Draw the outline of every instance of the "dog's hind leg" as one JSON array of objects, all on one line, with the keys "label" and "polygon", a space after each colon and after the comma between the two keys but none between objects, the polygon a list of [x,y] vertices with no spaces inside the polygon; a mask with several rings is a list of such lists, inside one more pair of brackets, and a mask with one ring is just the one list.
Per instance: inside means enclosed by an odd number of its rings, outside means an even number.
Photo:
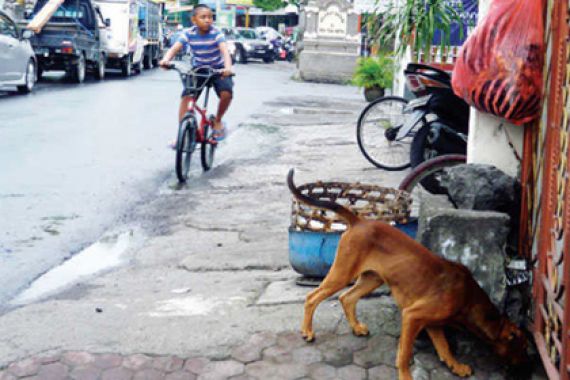
[{"label": "dog's hind leg", "polygon": [[359,299],[368,294],[383,284],[382,279],[376,274],[372,272],[366,272],[360,275],[356,283],[347,291],[342,294],[339,299],[343,307],[345,314],[354,334],[357,336],[366,336],[369,332],[367,326],[364,324],[359,322],[356,315],[356,305]]},{"label": "dog's hind leg", "polygon": [[425,322],[422,311],[413,306],[411,306],[402,310],[402,322],[401,333],[398,352],[396,362],[399,372],[399,380],[412,380],[411,372],[409,367],[412,356],[413,343],[419,333],[425,326]]},{"label": "dog's hind leg", "polygon": [[451,352],[449,348],[447,340],[444,334],[443,328],[439,327],[428,327],[427,331],[435,347],[439,357],[451,370],[455,374],[462,377],[471,376],[472,370],[470,366],[463,364],[459,363],[455,358]]}]

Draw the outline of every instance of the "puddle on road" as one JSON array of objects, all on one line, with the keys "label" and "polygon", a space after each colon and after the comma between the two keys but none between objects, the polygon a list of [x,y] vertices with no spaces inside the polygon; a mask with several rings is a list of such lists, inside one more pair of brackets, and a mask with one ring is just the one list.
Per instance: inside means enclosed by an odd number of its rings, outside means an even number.
[{"label": "puddle on road", "polygon": [[12,300],[10,303],[16,305],[24,305],[38,300],[55,292],[60,290],[82,278],[93,275],[103,270],[111,268],[121,263],[121,255],[137,241],[142,238],[136,236],[135,231],[131,230],[120,234],[108,236],[93,244],[72,257],[68,260],[43,275],[31,284],[29,288],[25,290]]}]

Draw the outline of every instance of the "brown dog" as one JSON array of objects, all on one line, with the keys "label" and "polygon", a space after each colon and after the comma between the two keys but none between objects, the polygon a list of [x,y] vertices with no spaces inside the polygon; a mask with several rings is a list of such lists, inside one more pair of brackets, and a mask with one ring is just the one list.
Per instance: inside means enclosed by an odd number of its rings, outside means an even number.
[{"label": "brown dog", "polygon": [[297,200],[313,206],[334,211],[348,223],[348,229],[341,237],[334,262],[329,272],[319,287],[307,295],[302,330],[303,337],[308,341],[314,341],[312,322],[314,312],[319,303],[347,286],[351,281],[356,280],[355,284],[339,297],[348,321],[355,335],[363,336],[368,334],[367,326],[356,319],[356,304],[359,299],[385,283],[390,287],[392,295],[401,309],[402,319],[401,334],[396,362],[401,380],[412,380],[409,365],[412,354],[413,343],[420,331],[426,329],[435,347],[439,357],[457,376],[470,376],[473,370],[467,365],[459,363],[450,351],[442,328],[447,325],[464,327],[493,346],[495,352],[513,366],[528,363],[526,337],[520,329],[499,312],[465,266],[445,259],[436,255],[401,231],[383,222],[363,220],[343,206],[334,202],[313,199],[301,193],[293,183],[294,170],[290,169],[287,180],[289,188]]}]

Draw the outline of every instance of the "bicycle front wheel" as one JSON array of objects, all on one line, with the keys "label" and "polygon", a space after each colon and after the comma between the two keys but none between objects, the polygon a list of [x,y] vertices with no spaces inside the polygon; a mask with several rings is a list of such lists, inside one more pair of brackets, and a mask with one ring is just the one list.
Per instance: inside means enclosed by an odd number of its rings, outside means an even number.
[{"label": "bicycle front wheel", "polygon": [[176,159],[175,166],[177,178],[181,182],[186,182],[188,178],[192,154],[195,148],[196,143],[195,138],[197,128],[195,119],[192,117],[184,119],[180,124],[176,148]]},{"label": "bicycle front wheel", "polygon": [[391,171],[402,170],[410,166],[410,147],[413,136],[406,136],[403,140],[396,141],[395,138],[398,130],[404,123],[406,116],[403,112],[404,108],[408,101],[400,97],[391,96],[378,99],[368,105],[362,112],[359,118],[357,126],[357,139],[358,145],[362,153],[369,162],[379,168]]},{"label": "bicycle front wheel", "polygon": [[213,165],[215,151],[217,146],[215,143],[211,143],[212,139],[212,132],[211,125],[213,125],[213,118],[210,118],[210,124],[206,123],[204,127],[204,139],[201,144],[201,162],[203,170],[207,171],[211,169]]}]

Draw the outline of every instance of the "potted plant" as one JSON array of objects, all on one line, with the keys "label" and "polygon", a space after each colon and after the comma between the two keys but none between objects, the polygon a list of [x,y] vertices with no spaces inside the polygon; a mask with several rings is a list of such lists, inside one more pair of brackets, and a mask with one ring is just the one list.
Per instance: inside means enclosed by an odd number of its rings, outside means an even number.
[{"label": "potted plant", "polygon": [[380,97],[384,96],[384,89],[392,86],[394,70],[394,64],[392,58],[382,54],[381,54],[376,57],[367,57],[359,59],[353,77],[352,83],[360,87],[364,88],[365,99],[370,102]]}]

